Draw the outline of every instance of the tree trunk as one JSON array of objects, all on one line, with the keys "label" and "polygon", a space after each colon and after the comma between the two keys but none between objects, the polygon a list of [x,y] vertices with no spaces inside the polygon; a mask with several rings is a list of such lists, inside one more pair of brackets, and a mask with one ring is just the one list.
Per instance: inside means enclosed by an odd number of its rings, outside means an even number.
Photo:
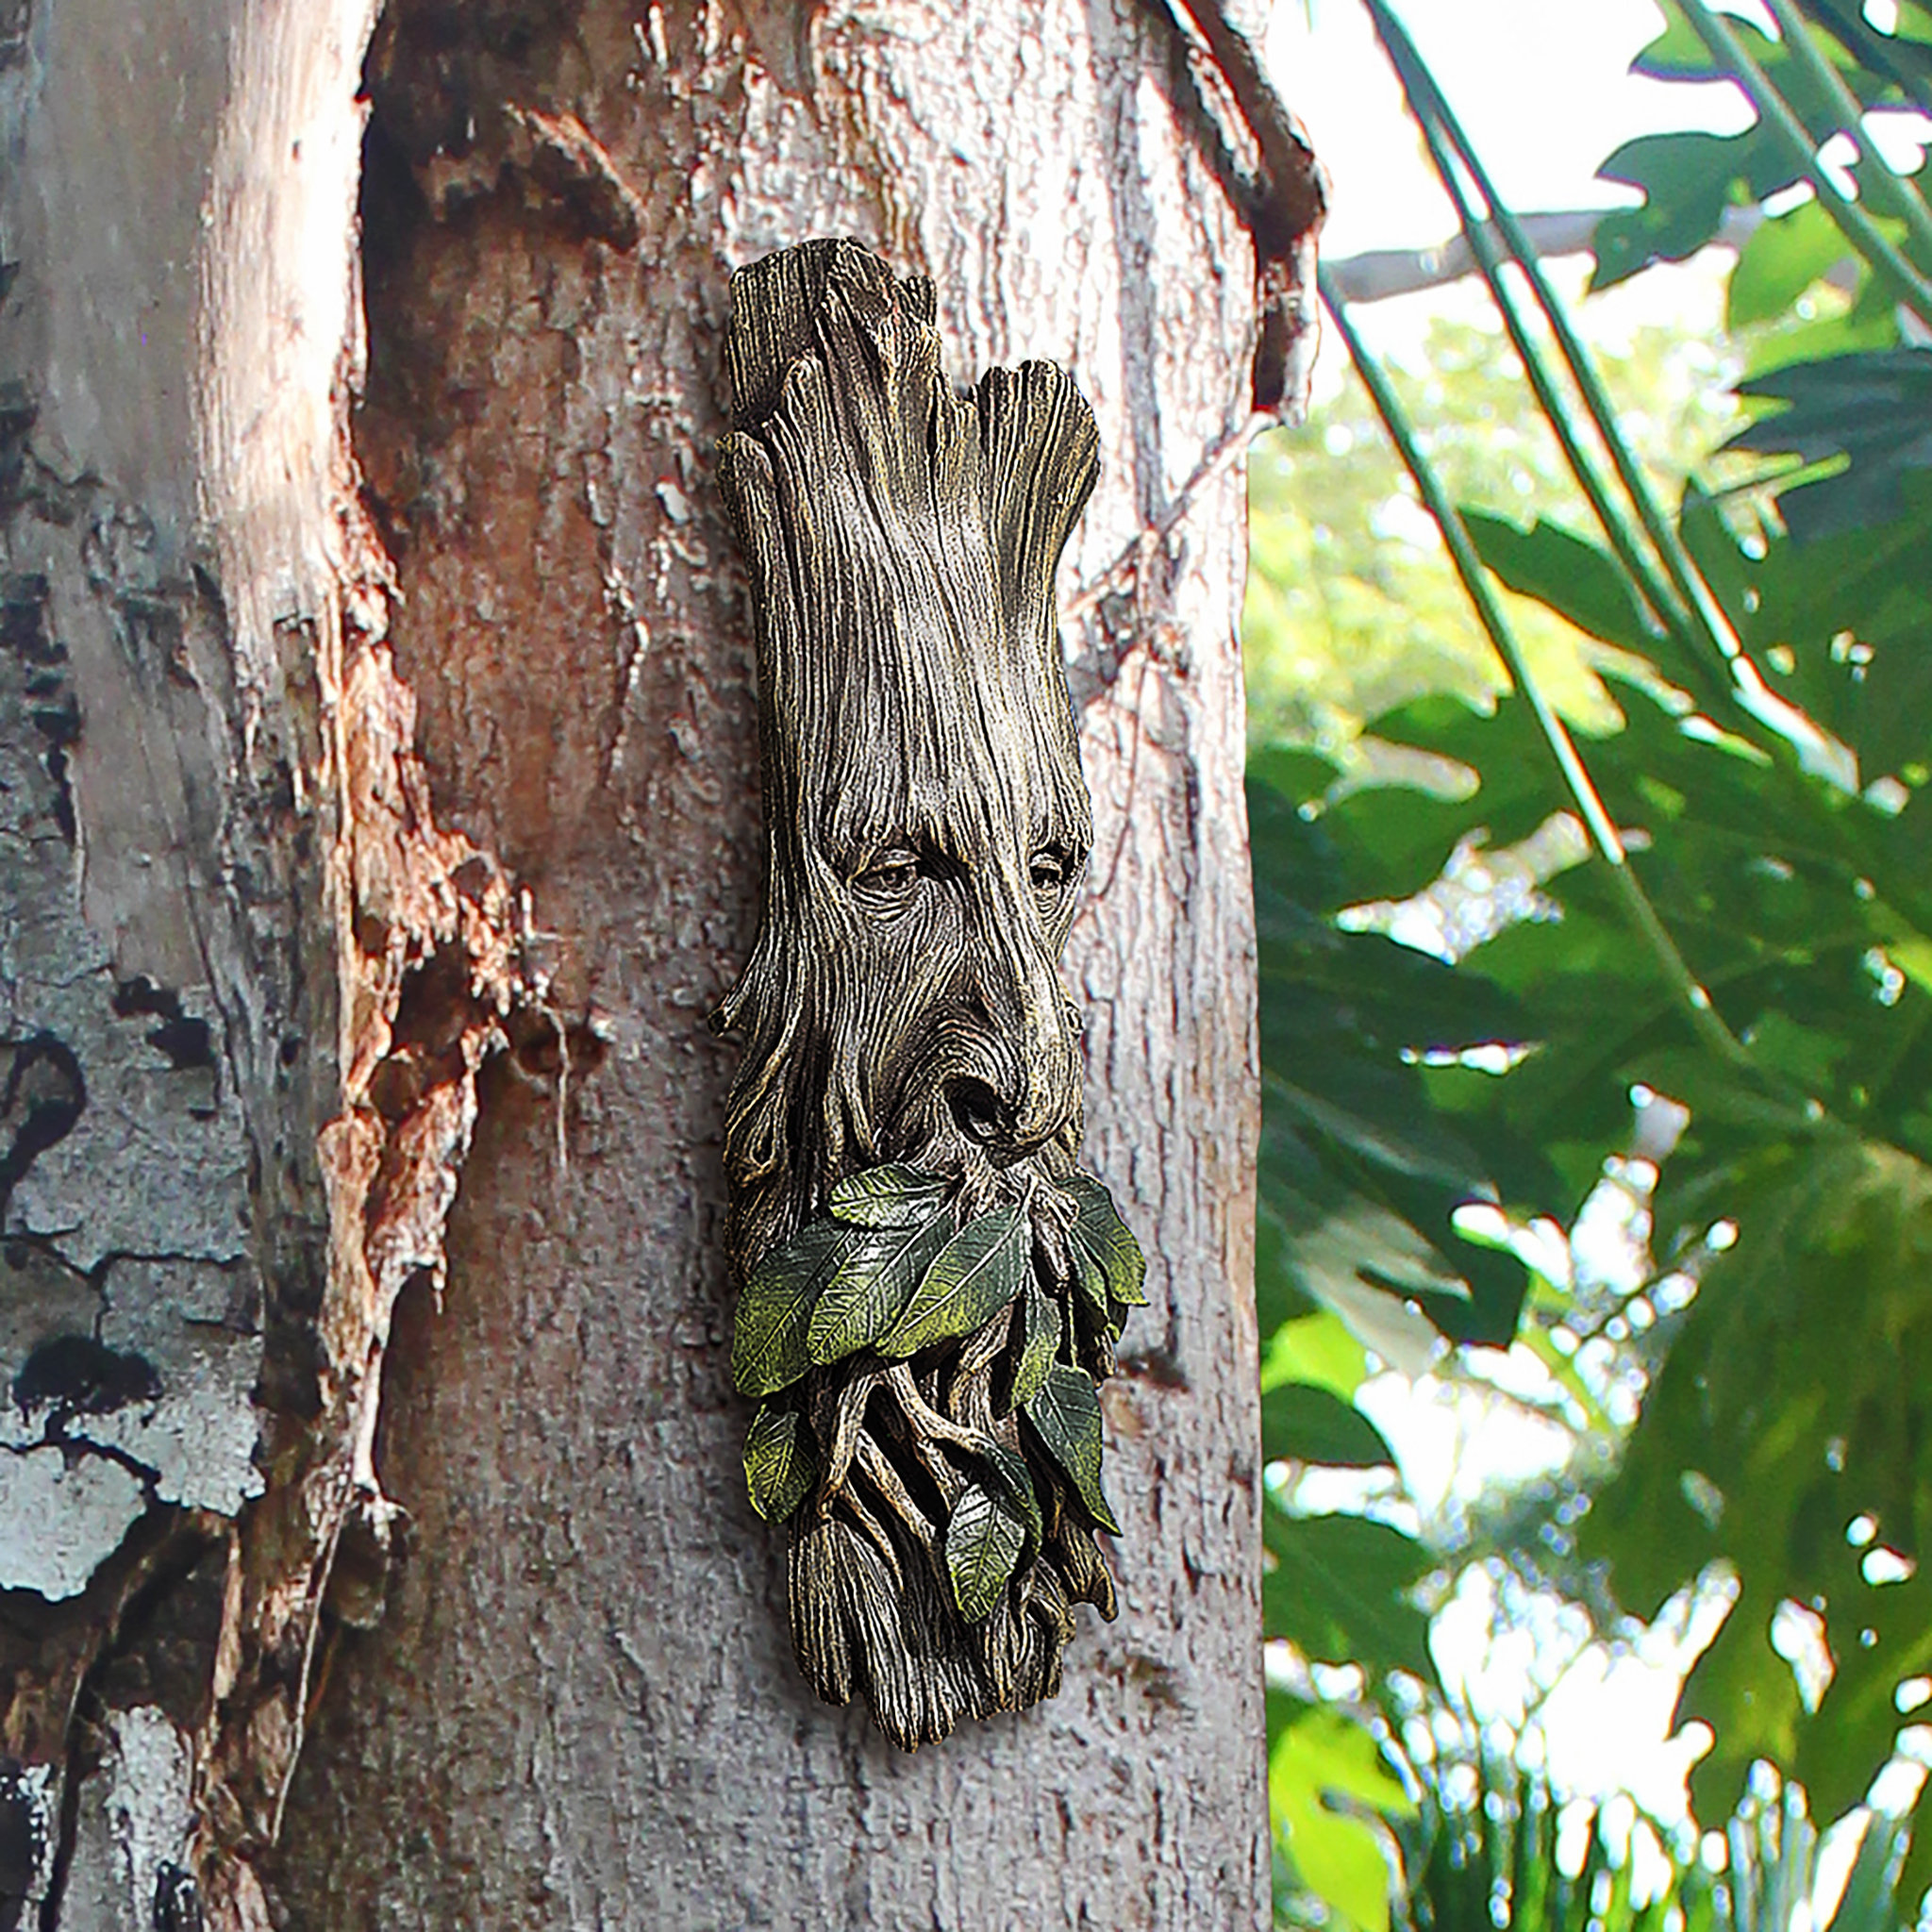
[{"label": "tree trunk", "polygon": [[[0,254],[20,265],[0,316],[0,793],[6,807],[0,1356],[0,1926],[288,1926],[1240,1925],[1266,1917],[1251,1195],[1257,1112],[1240,675],[1241,475],[1221,456],[1248,416],[1256,265],[1161,7],[1141,0],[800,7],[723,0],[623,8],[595,0],[0,0]],[[1104,1392],[1120,1619],[1079,1618],[1058,1697],[908,1755],[811,1694],[791,1657],[782,1538],[751,1511],[739,1465],[747,1410],[732,1391],[721,1123],[737,1051],[704,1026],[750,950],[761,867],[753,660],[742,570],[713,472],[729,271],[808,235],[849,235],[933,283],[953,380],[1037,356],[1066,366],[1096,408],[1103,474],[1060,574],[1067,661],[1094,814],[1093,858],[1064,974],[1087,1024],[1086,1155],[1148,1250],[1147,1291]]]}]

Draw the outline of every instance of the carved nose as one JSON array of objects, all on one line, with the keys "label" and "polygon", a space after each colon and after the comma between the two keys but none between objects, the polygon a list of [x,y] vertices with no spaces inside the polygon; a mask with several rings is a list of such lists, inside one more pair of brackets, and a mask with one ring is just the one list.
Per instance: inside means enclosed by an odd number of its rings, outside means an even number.
[{"label": "carved nose", "polygon": [[1043,1145],[1066,1124],[1065,1084],[1041,1070],[1041,1077],[1030,1079],[1021,1073],[1013,1083],[1018,1099],[1004,1097],[991,1083],[969,1075],[947,1081],[944,1091],[946,1104],[962,1135],[995,1158],[1017,1158]]},{"label": "carved nose", "polygon": [[991,1063],[947,1083],[946,1101],[963,1134],[984,1146],[1017,1157],[1034,1150],[1054,1137],[1072,1116],[1076,1071],[1065,996],[1044,951],[1035,954],[1023,939],[990,944],[981,964],[981,994],[991,1034]]}]

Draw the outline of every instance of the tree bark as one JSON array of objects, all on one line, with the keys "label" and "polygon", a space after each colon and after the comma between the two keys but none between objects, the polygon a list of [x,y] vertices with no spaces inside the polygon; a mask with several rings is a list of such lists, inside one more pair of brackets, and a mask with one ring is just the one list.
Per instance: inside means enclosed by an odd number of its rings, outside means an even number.
[{"label": "tree bark", "polygon": [[[1,255],[20,264],[0,334],[0,754],[6,789],[6,1236],[0,1338],[13,1399],[0,1447],[0,1899],[53,1926],[181,1924],[287,1925],[1239,1925],[1266,1915],[1251,1210],[1257,1110],[1240,676],[1241,476],[1220,455],[1248,417],[1255,274],[1247,235],[1173,89],[1173,21],[1140,0],[879,7],[396,0],[374,31],[366,0],[11,0],[0,16]],[[1058,1698],[908,1756],[808,1692],[789,1655],[782,1543],[743,1496],[720,1139],[736,1051],[703,1026],[751,945],[760,867],[753,664],[741,563],[714,480],[728,272],[774,247],[845,233],[933,282],[952,375],[1038,356],[1069,367],[1097,409],[1103,477],[1061,573],[1067,661],[1094,810],[1094,858],[1065,974],[1087,1021],[1087,1156],[1149,1251],[1148,1286],[1104,1394],[1122,1614],[1077,1628]]]}]

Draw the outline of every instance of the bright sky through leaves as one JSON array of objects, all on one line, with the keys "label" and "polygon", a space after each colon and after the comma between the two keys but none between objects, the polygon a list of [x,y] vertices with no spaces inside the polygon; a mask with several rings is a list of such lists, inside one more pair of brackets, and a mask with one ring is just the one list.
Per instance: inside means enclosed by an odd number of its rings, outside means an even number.
[{"label": "bright sky through leaves", "polygon": [[[1700,125],[1720,133],[1748,126],[1751,113],[1735,87],[1658,82],[1627,73],[1631,59],[1664,25],[1652,0],[1407,0],[1401,17],[1479,147],[1502,192],[1521,212],[1634,205],[1636,192],[1594,178],[1599,162],[1621,142],[1639,134]],[[1335,188],[1324,251],[1335,259],[1371,249],[1430,247],[1454,232],[1456,220],[1403,105],[1401,91],[1356,0],[1277,0],[1267,39],[1272,67],[1291,107],[1307,125]]]},{"label": "bright sky through leaves", "polygon": [[[1406,0],[1402,16],[1513,207],[1524,212],[1629,206],[1636,192],[1595,178],[1601,159],[1633,135],[1696,125],[1727,133],[1749,125],[1751,112],[1734,88],[1670,85],[1629,75],[1629,62],[1664,25],[1649,0]],[[1635,1790],[1657,1816],[1682,1818],[1688,1738],[1665,1742],[1686,1635],[1683,1607],[1629,1653],[1614,1658],[1599,1645],[1555,1641],[1560,1610],[1553,1598],[1531,1607],[1519,1639],[1550,1652],[1539,1660],[1497,1641],[1496,1604],[1471,1596],[1493,1586],[1474,1572],[1437,1623],[1432,1641],[1445,1676],[1461,1684],[1477,1710],[1518,1710],[1537,1679],[1551,1697],[1543,1715],[1551,1772],[1568,1791]],[[1431,248],[1455,233],[1456,221],[1405,107],[1401,91],[1357,0],[1277,0],[1267,42],[1274,74],[1332,178],[1332,212],[1323,242],[1330,259],[1375,250]],[[1547,1425],[1508,1405],[1490,1405],[1482,1425],[1427,1377],[1408,1399],[1396,1399],[1393,1374],[1377,1378],[1372,1413],[1407,1465],[1457,1488],[1513,1466],[1523,1477],[1548,1464]],[[1701,334],[1716,326],[1724,262],[1655,271],[1590,306],[1591,334],[1622,337],[1641,322],[1666,322]],[[1362,308],[1358,319],[1377,348],[1407,360],[1419,351],[1432,318],[1493,323],[1488,297],[1474,275],[1462,283]],[[1327,330],[1316,392],[1332,394],[1341,379],[1342,352]],[[1694,1648],[1709,1638],[1709,1617],[1700,1614]]]}]

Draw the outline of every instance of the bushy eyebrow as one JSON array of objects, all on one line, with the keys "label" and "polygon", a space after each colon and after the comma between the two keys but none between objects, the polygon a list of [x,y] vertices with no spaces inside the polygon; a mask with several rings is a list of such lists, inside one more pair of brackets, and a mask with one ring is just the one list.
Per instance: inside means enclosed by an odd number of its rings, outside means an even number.
[{"label": "bushy eyebrow", "polygon": [[[850,877],[883,854],[901,848],[971,864],[998,842],[997,823],[1008,818],[1006,798],[986,799],[975,787],[962,786],[943,791],[937,785],[882,781],[875,770],[829,786],[819,838],[820,850],[839,872]],[[1051,782],[1043,783],[1031,783],[1030,809],[1022,808],[1030,824],[1023,848],[1027,855],[1048,850],[1083,864],[1091,845],[1091,822],[1082,798]]]}]

